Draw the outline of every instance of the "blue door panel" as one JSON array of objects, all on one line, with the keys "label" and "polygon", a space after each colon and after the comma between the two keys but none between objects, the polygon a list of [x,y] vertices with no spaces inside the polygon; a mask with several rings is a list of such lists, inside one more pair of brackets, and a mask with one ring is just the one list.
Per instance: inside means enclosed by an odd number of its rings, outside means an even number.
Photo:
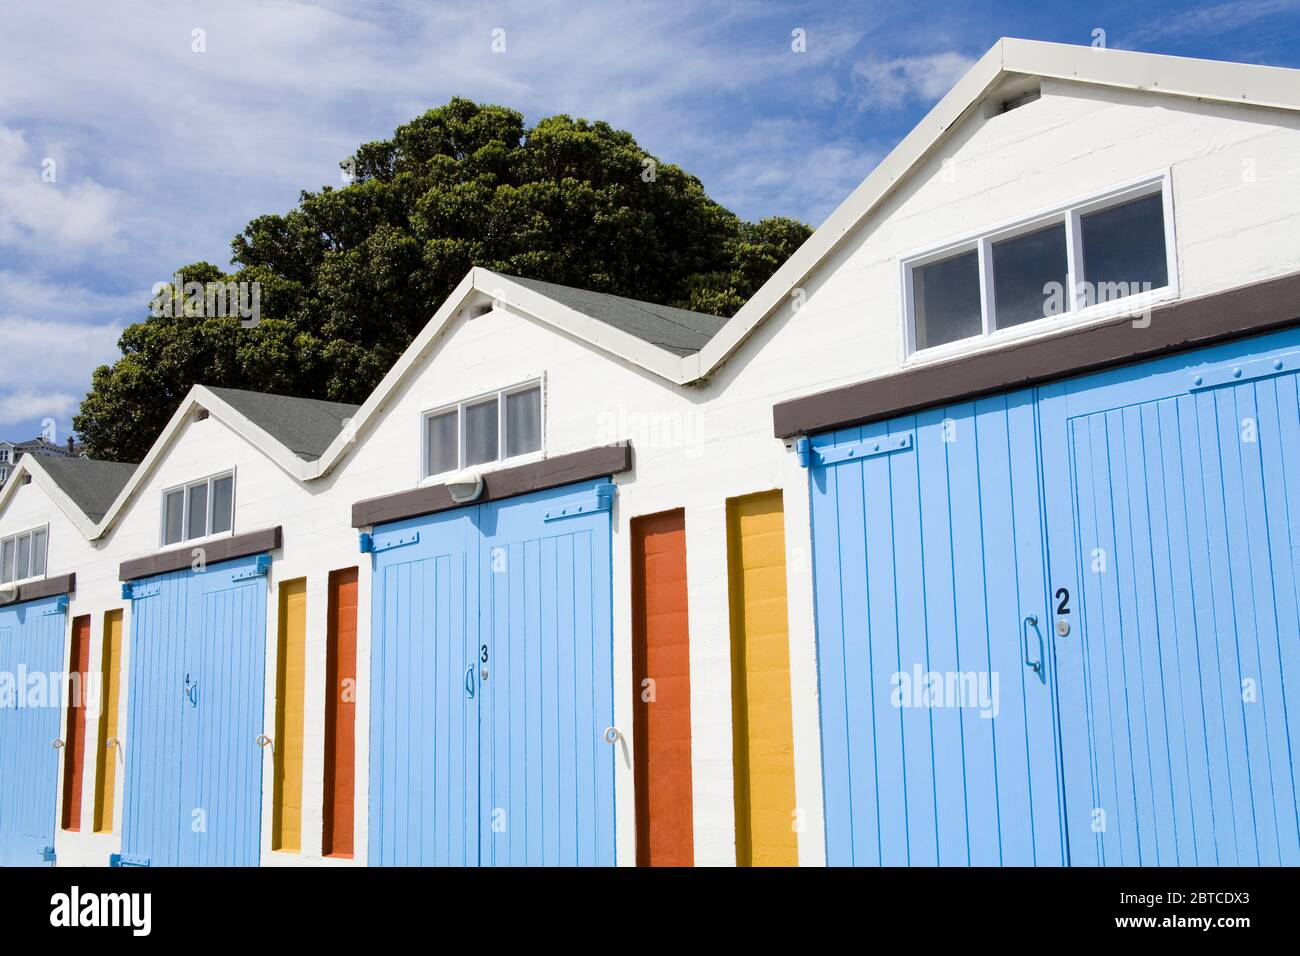
[{"label": "blue door panel", "polygon": [[387,541],[418,530],[419,541],[376,552],[372,603],[372,685],[374,689],[371,727],[369,857],[371,865],[475,865],[477,861],[477,723],[473,697],[477,694],[476,639],[469,615],[477,588],[477,544],[470,512],[458,512],[378,528],[373,538],[381,549]]},{"label": "blue door panel", "polygon": [[262,555],[208,565],[203,571],[180,571],[133,582],[128,687],[128,721],[124,744],[125,778],[122,850],[124,859],[156,866],[254,866],[260,861],[262,751],[255,742],[263,724],[267,584]]},{"label": "blue door panel", "polygon": [[59,679],[63,672],[66,626],[65,599],[49,598],[0,608],[0,673],[8,676],[0,698],[0,778],[6,782],[0,790],[0,866],[38,866],[48,862],[41,851],[53,847],[56,826],[58,751],[52,744],[59,735],[61,709],[66,705],[65,682]]},{"label": "blue door panel", "polygon": [[575,507],[592,497],[598,483],[592,482],[481,506],[484,640],[490,658],[480,706],[483,753],[481,761],[482,860],[485,865],[612,865],[614,861],[613,782],[614,748],[603,740],[603,733],[613,722],[610,522],[606,511],[575,512]]},{"label": "blue door panel", "polygon": [[255,743],[263,728],[265,658],[266,578],[238,576],[255,567],[254,559],[242,559],[192,576],[191,622],[186,645],[186,670],[191,680],[191,694],[181,705],[185,725],[184,752],[190,756],[183,776],[186,787],[185,805],[191,817],[191,826],[183,832],[182,865],[209,866],[255,866],[260,858],[262,749]]},{"label": "blue door panel", "polygon": [[612,636],[609,514],[594,505],[596,481],[378,527],[373,531],[374,564],[372,680],[375,690],[371,734],[370,862],[374,865],[569,865],[614,863],[613,748],[601,739],[612,720]]},{"label": "blue door panel", "polygon": [[1288,332],[1039,389],[1052,577],[1079,597],[1071,637],[1056,638],[1061,704],[1062,759],[1072,863],[1112,865],[1293,865],[1300,861],[1296,792],[1300,657],[1297,605],[1296,501],[1300,501],[1300,438],[1295,369],[1300,366],[1300,334]]},{"label": "blue door panel", "polygon": [[[1290,331],[813,438],[810,473],[828,861],[844,863],[1056,863],[1120,865],[1294,865],[1300,862],[1296,785],[1300,729],[1300,529],[1300,332]],[[998,717],[985,721],[969,708],[931,707],[882,706],[881,682],[918,665],[938,673],[984,671],[1001,679]]]},{"label": "blue door panel", "polygon": [[[843,431],[815,439],[811,483],[828,861],[833,865],[966,865],[1060,863],[1063,858],[1049,661],[1035,671],[1024,664],[1025,618],[1032,615],[1042,624],[1046,608],[1043,544],[1033,437],[1035,422],[1032,393],[1017,393]],[[1042,657],[1038,632],[1028,629],[1034,658]]]},{"label": "blue door panel", "polygon": [[149,859],[155,865],[179,865],[181,832],[190,823],[182,811],[182,713],[180,708],[184,667],[184,639],[188,593],[183,574],[178,572],[135,583],[131,612],[131,637],[128,678],[128,722],[122,746],[125,769],[122,848],[124,857]]}]

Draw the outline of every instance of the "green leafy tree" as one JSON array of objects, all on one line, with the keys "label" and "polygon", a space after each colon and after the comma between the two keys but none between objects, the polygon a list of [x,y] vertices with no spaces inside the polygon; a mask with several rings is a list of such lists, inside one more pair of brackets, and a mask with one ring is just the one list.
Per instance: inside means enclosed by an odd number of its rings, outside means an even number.
[{"label": "green leafy tree", "polygon": [[529,129],[517,111],[456,98],[397,129],[391,139],[365,144],[342,166],[352,181],[344,187],[304,193],[290,212],[256,217],[233,242],[232,272],[201,262],[176,270],[183,282],[260,282],[260,322],[208,317],[185,304],[183,290],[165,290],[157,303],[174,304],[125,329],[119,343],[122,355],[113,365],[98,368],[73,425],[93,457],[133,462],[143,457],[193,383],[360,403],[472,266],[722,315],[731,315],[810,234],[807,225],[781,217],[748,224],[708,197],[697,178],[644,152],[630,134],[605,124],[561,115],[545,118]]}]

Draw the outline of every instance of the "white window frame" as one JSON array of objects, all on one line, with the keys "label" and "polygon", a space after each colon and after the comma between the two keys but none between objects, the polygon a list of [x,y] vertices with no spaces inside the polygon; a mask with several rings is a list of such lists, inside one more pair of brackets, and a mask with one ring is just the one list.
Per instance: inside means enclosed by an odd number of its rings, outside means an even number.
[{"label": "white window frame", "polygon": [[[0,538],[0,579],[3,575],[2,560],[3,543],[13,540],[15,550],[15,573],[17,556],[18,540],[24,537],[31,537],[40,532],[45,532],[45,558],[44,565],[39,574],[30,574],[25,577],[15,577],[11,582],[5,582],[6,586],[11,586],[40,580],[46,577],[49,565],[50,536],[49,524],[37,526]],[[31,546],[29,544],[29,565],[30,561]]]},{"label": "white window frame", "polygon": [[[237,469],[233,467],[224,471],[163,488],[160,495],[159,546],[165,548],[177,548],[195,542],[209,541],[233,536],[235,532],[236,499],[238,483],[236,473]],[[231,499],[231,526],[229,530],[215,533],[211,532],[214,505],[213,486],[216,481],[227,477],[232,480]],[[192,538],[186,537],[189,525],[190,509],[189,488],[207,483],[205,527],[206,534]],[[168,543],[166,539],[167,524],[166,504],[168,494],[181,491],[183,504],[181,521],[182,537],[179,541]]]},{"label": "white window frame", "polygon": [[[899,257],[903,307],[902,311],[903,337],[907,361],[940,358],[995,346],[1002,343],[1149,308],[1155,304],[1179,297],[1178,261],[1171,171],[1167,168],[1121,184],[1100,193],[1091,193],[1013,220],[1006,221],[946,243]],[[1158,193],[1162,196],[1168,284],[1157,289],[1081,308],[1081,284],[1088,277],[1079,270],[1083,259],[1081,216]],[[993,244],[1064,222],[1066,230],[1068,303],[1063,313],[1000,329],[995,327],[992,248]],[[978,251],[982,324],[980,333],[956,341],[922,349],[916,346],[914,272],[917,268],[972,250]]]},{"label": "white window frame", "polygon": [[[488,470],[504,464],[521,464],[542,459],[546,448],[547,394],[545,375],[541,374],[517,384],[481,393],[452,402],[446,402],[423,409],[419,418],[420,438],[419,483],[433,483],[466,467]],[[540,393],[540,447],[532,452],[506,457],[506,397],[537,387]],[[466,453],[465,408],[493,398],[497,401],[497,456],[495,460],[471,466],[465,465]],[[428,461],[428,419],[452,411],[457,411],[457,464],[455,468],[425,475],[424,470]]]}]

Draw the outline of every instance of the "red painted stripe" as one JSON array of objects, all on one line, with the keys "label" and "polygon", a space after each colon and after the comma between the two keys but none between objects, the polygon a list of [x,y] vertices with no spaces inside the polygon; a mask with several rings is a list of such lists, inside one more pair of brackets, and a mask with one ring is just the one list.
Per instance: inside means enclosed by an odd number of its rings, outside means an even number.
[{"label": "red painted stripe", "polygon": [[332,571],[329,578],[329,609],[328,630],[323,852],[327,856],[351,858],[354,851],[356,653],[357,631],[357,568]]},{"label": "red painted stripe", "polygon": [[637,813],[637,864],[643,866],[693,866],[693,823],[688,611],[684,512],[679,510],[635,519],[632,524],[633,572],[633,638],[635,789]]}]

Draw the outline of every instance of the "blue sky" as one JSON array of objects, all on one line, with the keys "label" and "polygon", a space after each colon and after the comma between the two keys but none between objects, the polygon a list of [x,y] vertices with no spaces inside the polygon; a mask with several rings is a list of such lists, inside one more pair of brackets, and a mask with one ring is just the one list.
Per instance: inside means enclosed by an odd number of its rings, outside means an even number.
[{"label": "blue sky", "polygon": [[[646,149],[699,175],[711,195],[746,218],[788,214],[817,225],[980,55],[1002,35],[1086,44],[1102,29],[1108,47],[1300,67],[1300,0],[1231,0],[1198,4],[925,2],[904,0],[841,3],[530,0],[523,2],[292,2],[288,0],[200,0],[194,3],[8,0],[0,13],[0,422],[0,437],[27,438],[50,416],[63,437],[95,365],[113,360],[121,328],[145,316],[152,286],[181,265],[201,259],[227,265],[230,239],[255,215],[289,209],[301,190],[341,184],[338,164],[361,142],[386,137],[399,124],[456,94],[520,109],[530,122],[560,112],[609,121],[632,132]],[[806,31],[806,53],[790,49],[795,29]],[[493,29],[505,30],[505,52],[491,51]],[[206,52],[193,51],[195,29],[204,30]],[[51,159],[56,181],[42,181]]]}]

